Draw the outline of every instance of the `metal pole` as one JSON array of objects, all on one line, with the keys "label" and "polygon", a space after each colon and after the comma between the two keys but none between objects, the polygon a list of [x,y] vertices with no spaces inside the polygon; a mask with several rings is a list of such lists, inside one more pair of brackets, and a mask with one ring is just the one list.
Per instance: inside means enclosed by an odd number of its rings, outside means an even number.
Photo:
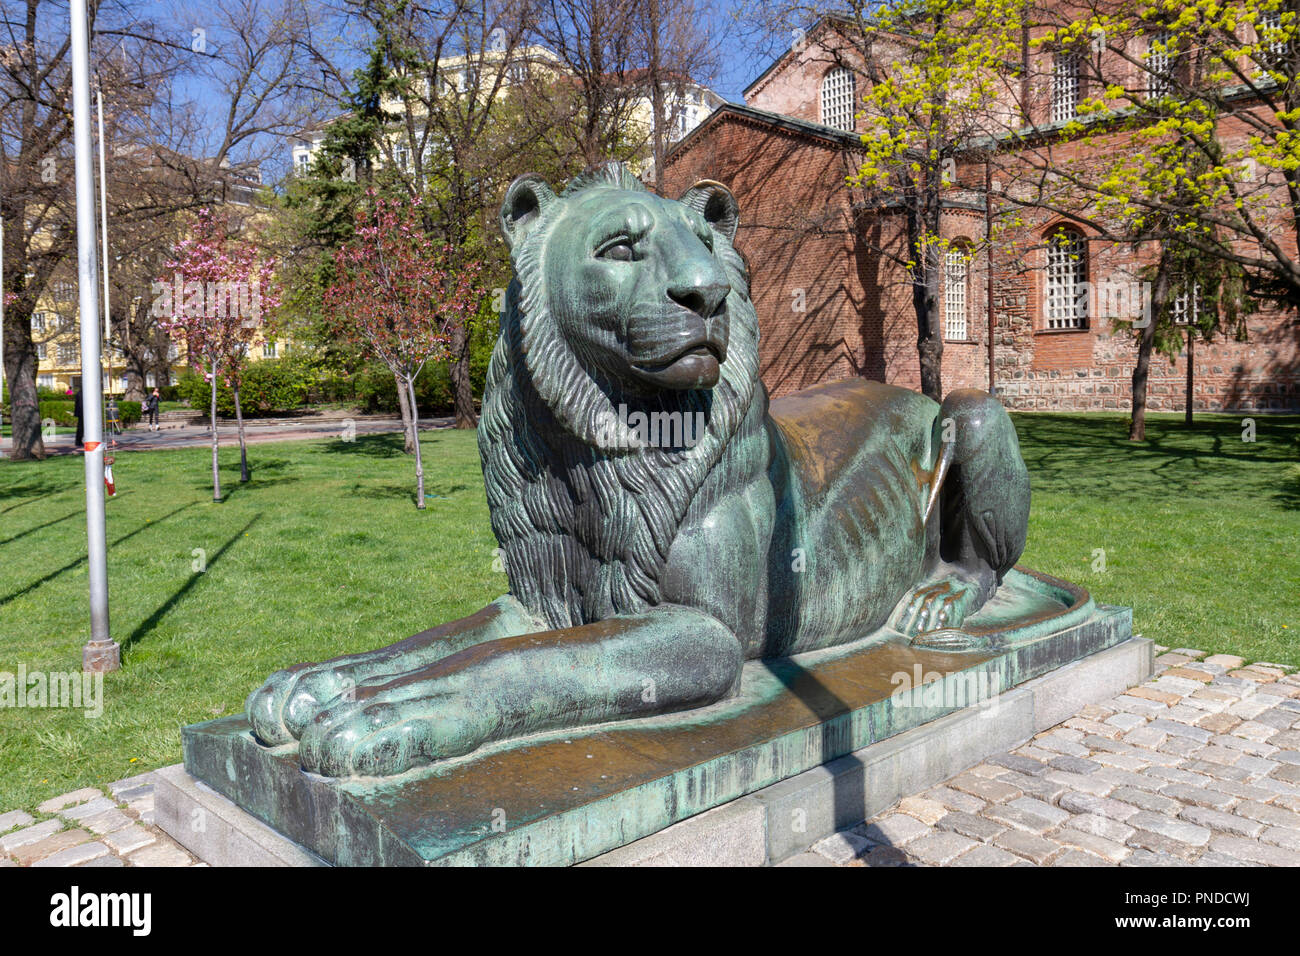
[{"label": "metal pole", "polygon": [[995,357],[995,344],[996,326],[995,299],[993,283],[993,217],[991,160],[986,158],[985,182],[986,254],[986,281],[987,336],[988,392],[996,396]]},{"label": "metal pole", "polygon": [[70,0],[70,23],[76,195],[78,280],[84,438],[84,469],[86,497],[90,626],[90,639],[83,649],[83,670],[90,672],[112,671],[120,667],[120,646],[110,638],[106,554],[102,379],[98,387],[87,387],[87,373],[101,370],[101,350],[96,253],[94,180],[89,79],[89,48],[86,0]]},{"label": "metal pole", "polygon": [[104,301],[103,305],[104,323],[104,339],[107,364],[110,380],[112,367],[111,348],[111,331],[109,275],[109,252],[106,197],[107,183],[105,168],[105,146],[102,101],[102,89],[97,89],[99,149],[100,196],[102,243]]},{"label": "metal pole", "polygon": [[[0,216],[0,400],[3,396],[5,380],[4,351],[4,286],[3,275],[4,238],[3,219]],[[0,427],[3,422],[3,415],[0,411]],[[0,458],[3,458],[3,449],[0,447]],[[0,437],[0,445],[2,445],[2,437]]]}]

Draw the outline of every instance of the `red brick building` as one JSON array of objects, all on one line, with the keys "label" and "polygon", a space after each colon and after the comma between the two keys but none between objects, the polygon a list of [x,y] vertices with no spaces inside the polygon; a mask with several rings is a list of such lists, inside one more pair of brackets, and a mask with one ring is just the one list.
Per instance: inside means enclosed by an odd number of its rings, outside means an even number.
[{"label": "red brick building", "polygon": [[[911,283],[891,255],[905,249],[900,216],[845,183],[864,159],[853,113],[865,79],[854,75],[850,46],[829,55],[825,40],[787,51],[745,90],[747,105],[726,104],[669,151],[662,192],[675,196],[701,177],[727,182],[739,200],[742,222],[736,243],[750,261],[761,329],[762,375],[774,397],[826,380],[858,375],[917,388],[920,378]],[[964,265],[954,262],[944,291],[943,387],[990,387],[989,302],[993,307],[993,382],[1007,406],[1030,409],[1128,409],[1136,350],[1132,333],[1114,334],[1113,318],[1132,319],[1140,307],[1134,280],[1153,252],[1093,238],[1084,226],[1044,212],[1027,211],[1024,223],[989,246],[982,242],[993,207],[986,204],[986,174],[997,197],[1002,174],[980,162],[961,168],[945,199],[941,233],[959,247],[965,238],[978,253]],[[1196,342],[1194,406],[1199,410],[1300,411],[1300,328],[1290,315],[1265,310],[1248,316],[1249,341]],[[1173,361],[1157,354],[1150,365],[1149,408],[1180,411],[1184,406],[1185,354]],[[1069,281],[1091,283],[1093,303],[1084,317],[1062,308],[1059,287],[1063,268]],[[1021,100],[1046,123],[1052,109],[1052,90],[1027,88]],[[1062,261],[1059,246],[1046,240],[1065,226],[1074,255]],[[1001,169],[1013,168],[1017,157],[1003,155]]]}]

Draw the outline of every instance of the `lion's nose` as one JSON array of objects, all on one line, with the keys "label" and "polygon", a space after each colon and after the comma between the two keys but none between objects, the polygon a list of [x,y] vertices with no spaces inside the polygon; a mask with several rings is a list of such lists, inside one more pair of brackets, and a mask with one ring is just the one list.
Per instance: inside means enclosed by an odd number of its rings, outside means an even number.
[{"label": "lion's nose", "polygon": [[701,270],[693,275],[671,284],[668,289],[668,295],[671,300],[704,318],[712,317],[731,289],[730,284],[719,273]]}]

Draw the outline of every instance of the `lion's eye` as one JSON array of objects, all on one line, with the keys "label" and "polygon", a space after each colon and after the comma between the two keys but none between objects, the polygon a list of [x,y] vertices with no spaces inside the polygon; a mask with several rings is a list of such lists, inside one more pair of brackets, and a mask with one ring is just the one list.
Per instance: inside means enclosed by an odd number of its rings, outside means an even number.
[{"label": "lion's eye", "polygon": [[597,257],[619,261],[630,261],[634,258],[632,244],[626,239],[618,239],[604,245],[597,251]]}]

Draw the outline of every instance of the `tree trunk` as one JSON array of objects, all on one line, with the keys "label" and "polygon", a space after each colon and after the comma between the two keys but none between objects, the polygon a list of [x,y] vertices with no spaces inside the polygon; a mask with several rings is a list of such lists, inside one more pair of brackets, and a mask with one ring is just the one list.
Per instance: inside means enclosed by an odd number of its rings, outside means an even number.
[{"label": "tree trunk", "polygon": [[458,325],[453,334],[452,345],[453,363],[450,369],[450,376],[453,388],[455,427],[460,429],[477,428],[478,420],[474,405],[469,366],[470,352],[470,341],[469,330],[463,325]]},{"label": "tree trunk", "polygon": [[942,367],[943,343],[942,329],[938,322],[938,306],[940,294],[938,270],[927,262],[926,271],[922,281],[913,284],[914,307],[917,319],[918,335],[917,339],[921,389],[922,393],[940,403],[943,398]]},{"label": "tree trunk", "polygon": [[213,489],[213,502],[220,502],[221,498],[218,465],[218,437],[217,414],[217,398],[218,382],[216,365],[212,367],[211,384],[211,399],[210,410]]},{"label": "tree trunk", "polygon": [[412,430],[416,437],[415,450],[417,493],[417,508],[421,510],[425,509],[424,477],[422,463],[422,455],[418,438],[418,408],[415,397],[413,382],[414,376],[408,376],[406,382],[412,414]]},{"label": "tree trunk", "polygon": [[414,454],[416,449],[411,424],[412,417],[410,400],[408,396],[405,380],[402,376],[395,373],[395,378],[404,438],[404,453],[409,454]]},{"label": "tree trunk", "polygon": [[17,314],[15,320],[7,321],[4,358],[5,367],[4,384],[9,396],[11,432],[12,436],[10,458],[14,460],[40,460],[46,457],[42,434],[36,379],[37,362],[30,336],[30,312],[24,320],[21,310],[13,309]]},{"label": "tree trunk", "polygon": [[663,165],[665,160],[664,109],[664,96],[659,44],[661,23],[661,16],[658,0],[650,0],[648,12],[647,35],[649,51],[648,78],[651,85],[651,104],[653,112],[652,137],[652,158],[655,174],[655,190],[662,195],[664,191],[664,172]]},{"label": "tree trunk", "polygon": [[241,470],[240,482],[245,484],[249,479],[249,473],[247,461],[245,434],[240,398],[239,388],[235,386],[232,390],[234,399],[240,448]]},{"label": "tree trunk", "polygon": [[1193,425],[1193,397],[1194,375],[1194,345],[1195,327],[1189,324],[1187,331],[1187,343],[1186,347],[1187,363],[1185,395],[1185,424],[1189,426]]},{"label": "tree trunk", "polygon": [[1132,405],[1129,441],[1145,441],[1145,416],[1148,392],[1149,369],[1154,348],[1156,325],[1163,312],[1168,295],[1169,281],[1167,256],[1162,254],[1155,280],[1147,325],[1140,330],[1137,359],[1132,376]]},{"label": "tree trunk", "polygon": [[933,240],[939,233],[941,206],[940,185],[933,170],[926,170],[911,199],[913,206],[907,212],[908,249],[913,268],[921,270],[920,276],[912,281],[913,301],[918,333],[917,341],[921,392],[939,403],[943,399],[942,365],[944,341],[939,309],[942,286],[941,264]]}]

